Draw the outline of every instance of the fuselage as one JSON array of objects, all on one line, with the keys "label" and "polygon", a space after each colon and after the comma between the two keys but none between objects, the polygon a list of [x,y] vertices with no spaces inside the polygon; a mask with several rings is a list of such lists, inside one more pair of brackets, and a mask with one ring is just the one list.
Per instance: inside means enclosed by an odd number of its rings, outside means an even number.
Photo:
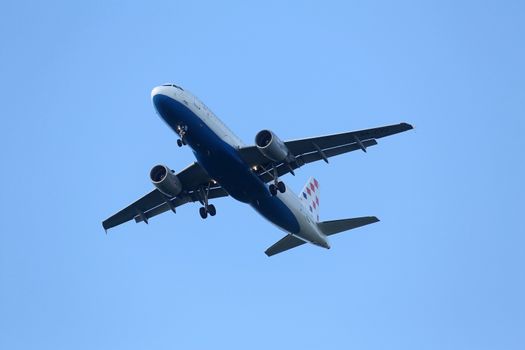
[{"label": "fuselage", "polygon": [[323,247],[329,248],[326,236],[318,229],[316,221],[304,207],[298,198],[291,190],[272,196],[267,186],[241,157],[238,151],[240,147],[244,146],[243,142],[228,129],[225,124],[220,121],[210,109],[192,94],[173,84],[167,84],[153,89],[151,95],[153,103],[158,114],[177,134],[184,133],[184,142],[190,146],[199,164],[207,171],[211,178],[218,182],[230,195],[237,200],[251,205],[258,213],[283,230],[302,239]]}]

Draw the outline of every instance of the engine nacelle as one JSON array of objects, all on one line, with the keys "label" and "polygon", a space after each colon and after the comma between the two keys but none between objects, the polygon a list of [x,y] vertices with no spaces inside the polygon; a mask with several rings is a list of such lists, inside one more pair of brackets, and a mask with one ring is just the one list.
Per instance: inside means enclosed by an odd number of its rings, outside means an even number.
[{"label": "engine nacelle", "polygon": [[256,134],[255,141],[256,145],[260,152],[267,158],[275,162],[285,162],[290,160],[291,156],[290,152],[286,146],[272,131],[268,130],[263,130]]},{"label": "engine nacelle", "polygon": [[182,185],[179,179],[167,166],[163,165],[156,165],[151,169],[150,174],[150,178],[154,186],[161,192],[166,195],[170,197],[174,197],[178,195],[182,190]]}]

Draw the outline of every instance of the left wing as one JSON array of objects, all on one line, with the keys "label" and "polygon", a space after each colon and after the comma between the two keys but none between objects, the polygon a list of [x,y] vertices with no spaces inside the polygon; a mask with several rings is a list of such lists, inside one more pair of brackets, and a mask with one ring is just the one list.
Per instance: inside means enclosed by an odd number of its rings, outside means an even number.
[{"label": "left wing", "polygon": [[176,174],[182,184],[183,190],[176,198],[170,198],[163,194],[159,190],[155,189],[125,208],[103,221],[103,226],[105,230],[116,226],[133,219],[137,222],[143,221],[147,223],[150,218],[169,210],[175,211],[175,208],[180,206],[189,202],[202,201],[203,195],[203,191],[209,190],[208,199],[228,196],[227,192],[218,184],[212,185],[208,188],[212,180],[203,168],[198,163],[194,163],[183,170]]},{"label": "left wing", "polygon": [[[305,164],[320,160],[323,160],[328,163],[328,158],[345,153],[357,150],[362,150],[365,152],[368,147],[376,145],[377,143],[376,139],[407,131],[413,128],[410,124],[404,123],[375,128],[329,135],[288,141],[283,142],[294,157],[294,161],[288,164],[275,164],[276,169],[278,176],[291,172]],[[263,181],[268,182],[274,179],[270,168],[273,164],[254,146],[249,146],[238,149],[242,158],[252,167],[256,167],[259,174]]]}]

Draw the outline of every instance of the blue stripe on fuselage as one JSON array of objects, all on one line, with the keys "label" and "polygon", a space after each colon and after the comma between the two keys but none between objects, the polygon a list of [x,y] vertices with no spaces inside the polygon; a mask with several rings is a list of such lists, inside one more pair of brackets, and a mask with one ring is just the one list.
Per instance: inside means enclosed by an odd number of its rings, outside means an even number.
[{"label": "blue stripe on fuselage", "polygon": [[248,203],[262,215],[275,224],[291,233],[298,233],[300,229],[298,221],[291,211],[279,198],[270,195],[266,185],[257,175],[252,172],[248,164],[243,161],[234,147],[227,143],[218,135],[202,120],[186,106],[182,103],[164,95],[154,95],[153,102],[159,114],[168,125],[175,131],[178,125],[187,125],[187,131],[184,141],[192,148],[196,158],[200,164],[208,173],[214,179],[234,198],[242,202]]}]

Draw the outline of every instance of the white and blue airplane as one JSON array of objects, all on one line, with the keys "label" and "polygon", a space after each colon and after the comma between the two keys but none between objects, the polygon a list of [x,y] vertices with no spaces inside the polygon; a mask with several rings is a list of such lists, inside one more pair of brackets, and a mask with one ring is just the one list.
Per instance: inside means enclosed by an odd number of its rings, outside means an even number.
[{"label": "white and blue airplane", "polygon": [[328,221],[319,221],[319,182],[312,177],[297,197],[279,178],[288,173],[295,175],[294,170],[308,163],[321,160],[328,162],[328,158],[355,150],[365,151],[369,147],[377,144],[376,139],[413,129],[411,125],[404,123],[363,130],[288,141],[282,141],[271,130],[262,130],[255,136],[255,145],[246,145],[225,126],[206,105],[195,96],[174,84],[164,84],[153,89],[151,93],[152,102],[158,114],[178,135],[177,146],[188,145],[192,149],[197,161],[177,173],[164,165],[155,165],[150,172],[150,177],[155,189],[114,215],[103,221],[105,231],[130,220],[147,223],[150,218],[170,210],[175,212],[177,207],[190,202],[200,202],[199,214],[203,219],[216,215],[216,208],[209,200],[230,195],[237,200],[250,205],[261,215],[287,233],[284,237],[265,251],[269,257],[308,242],[321,247],[330,249],[327,236],[380,221],[374,216]]}]

